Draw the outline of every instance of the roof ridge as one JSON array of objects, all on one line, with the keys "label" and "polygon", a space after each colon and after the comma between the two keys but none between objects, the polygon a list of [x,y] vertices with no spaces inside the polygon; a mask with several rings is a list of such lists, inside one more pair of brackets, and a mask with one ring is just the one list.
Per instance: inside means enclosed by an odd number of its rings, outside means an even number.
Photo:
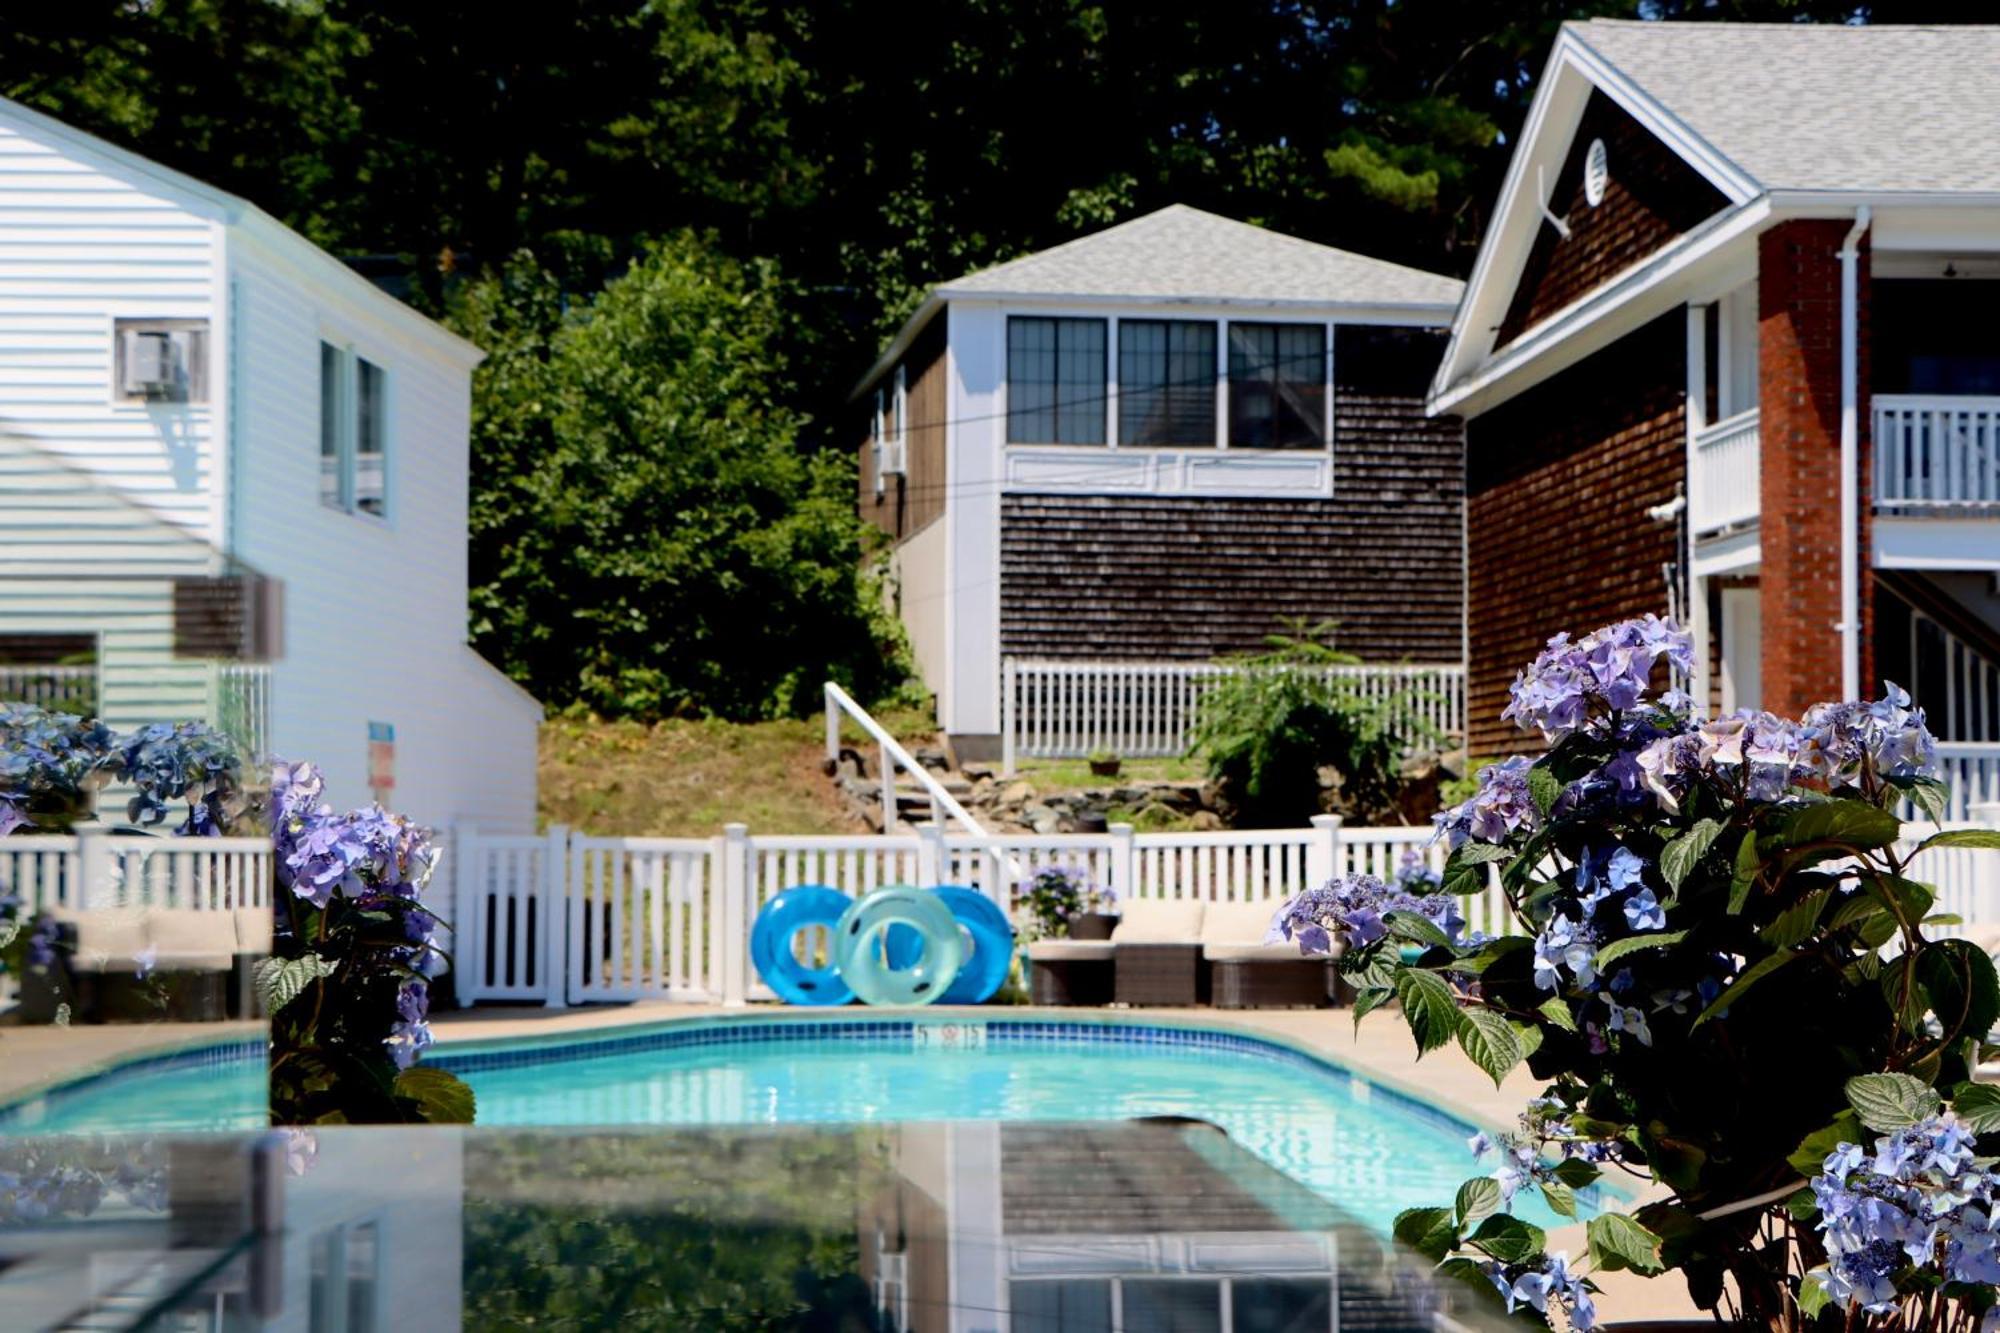
[{"label": "roof ridge", "polygon": [[1609,27],[1680,32],[1698,30],[1725,32],[1747,30],[1811,32],[1880,33],[1938,32],[1944,33],[1987,32],[2000,31],[2000,23],[1877,23],[1857,24],[1813,22],[1801,23],[1770,20],[1745,21],[1676,19],[1654,20],[1603,17],[1564,20],[1564,27]]}]

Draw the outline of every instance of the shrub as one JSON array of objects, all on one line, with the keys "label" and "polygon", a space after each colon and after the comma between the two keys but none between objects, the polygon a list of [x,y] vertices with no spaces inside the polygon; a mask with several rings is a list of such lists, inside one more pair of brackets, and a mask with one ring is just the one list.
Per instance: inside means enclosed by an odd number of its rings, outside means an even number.
[{"label": "shrub", "polygon": [[[1879,702],[1818,705],[1797,722],[1754,711],[1697,723],[1685,697],[1649,686],[1657,662],[1688,665],[1690,640],[1651,616],[1550,646],[1516,681],[1506,715],[1543,733],[1549,752],[1486,767],[1472,796],[1437,819],[1452,847],[1439,893],[1421,897],[1365,878],[1343,879],[1288,903],[1274,927],[1312,953],[1345,944],[1338,966],[1357,990],[1356,1018],[1395,997],[1422,1053],[1454,1041],[1497,1082],[1522,1062],[1547,1085],[1509,1136],[1473,1143],[1498,1169],[1465,1182],[1452,1205],[1410,1209],[1396,1221],[1397,1236],[1511,1310],[1562,1307],[1576,1328],[1593,1322],[1592,1286],[1508,1208],[1520,1191],[1536,1191],[1562,1216],[1607,1168],[1656,1182],[1662,1198],[1588,1222],[1589,1257],[1598,1270],[1679,1271],[1698,1305],[1771,1327],[1970,1328],[1994,1303],[2000,1095],[1969,1081],[2000,1008],[1993,962],[1968,942],[1929,937],[1934,890],[1912,878],[1922,851],[1937,846],[2000,847],[2000,832],[1948,830],[1907,851],[1897,804],[1910,799],[1937,818],[1944,801],[1923,716],[1893,684]],[[1467,932],[1454,896],[1484,892],[1494,873],[1520,933],[1490,940]]]},{"label": "shrub", "polygon": [[1272,635],[1268,651],[1232,660],[1237,670],[1216,680],[1199,700],[1188,753],[1201,759],[1236,811],[1236,824],[1249,827],[1282,827],[1300,824],[1321,811],[1319,769],[1331,766],[1341,777],[1340,799],[1348,814],[1364,820],[1382,818],[1394,809],[1400,759],[1408,744],[1425,738],[1398,734],[1395,723],[1400,698],[1372,699],[1326,668],[1357,663],[1357,659],[1320,642],[1331,627],[1295,627],[1295,635]]}]

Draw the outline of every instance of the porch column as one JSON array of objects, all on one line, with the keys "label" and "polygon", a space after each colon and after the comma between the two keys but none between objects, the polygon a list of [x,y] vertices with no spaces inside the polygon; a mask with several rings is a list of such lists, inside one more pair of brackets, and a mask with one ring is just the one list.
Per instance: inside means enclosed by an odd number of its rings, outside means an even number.
[{"label": "porch column", "polygon": [[[1797,716],[1814,703],[1841,697],[1841,265],[1838,253],[1852,224],[1850,219],[1793,221],[1773,227],[1759,237],[1759,347],[1762,705],[1780,715]],[[1861,500],[1858,554],[1861,684],[1864,695],[1874,691],[1871,608],[1868,420],[1870,255],[1864,240],[1858,259],[1857,466]]]}]

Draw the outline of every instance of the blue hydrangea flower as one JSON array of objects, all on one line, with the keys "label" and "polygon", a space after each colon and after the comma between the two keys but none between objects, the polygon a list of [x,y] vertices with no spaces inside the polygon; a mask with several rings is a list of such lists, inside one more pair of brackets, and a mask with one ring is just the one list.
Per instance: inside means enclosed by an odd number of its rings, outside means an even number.
[{"label": "blue hydrangea flower", "polygon": [[1664,930],[1666,922],[1664,908],[1658,903],[1651,889],[1642,887],[1625,902],[1623,910],[1627,923],[1634,932],[1641,932]]}]

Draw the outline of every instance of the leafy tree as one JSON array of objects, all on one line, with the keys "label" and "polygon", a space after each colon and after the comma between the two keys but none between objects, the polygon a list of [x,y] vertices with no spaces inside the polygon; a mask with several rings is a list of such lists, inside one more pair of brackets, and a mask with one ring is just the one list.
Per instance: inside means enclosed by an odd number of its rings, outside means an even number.
[{"label": "leafy tree", "polygon": [[499,276],[466,289],[454,312],[458,325],[493,354],[479,374],[473,426],[477,459],[472,525],[475,632],[482,647],[531,689],[611,714],[707,713],[747,718],[811,710],[819,681],[832,677],[873,698],[899,678],[899,650],[862,568],[868,531],[854,513],[853,461],[832,455],[806,457],[794,445],[802,419],[785,405],[785,367],[773,349],[781,319],[770,269],[721,258],[699,236],[680,234],[649,248],[630,270],[589,302],[567,307],[554,278],[524,255]]}]

